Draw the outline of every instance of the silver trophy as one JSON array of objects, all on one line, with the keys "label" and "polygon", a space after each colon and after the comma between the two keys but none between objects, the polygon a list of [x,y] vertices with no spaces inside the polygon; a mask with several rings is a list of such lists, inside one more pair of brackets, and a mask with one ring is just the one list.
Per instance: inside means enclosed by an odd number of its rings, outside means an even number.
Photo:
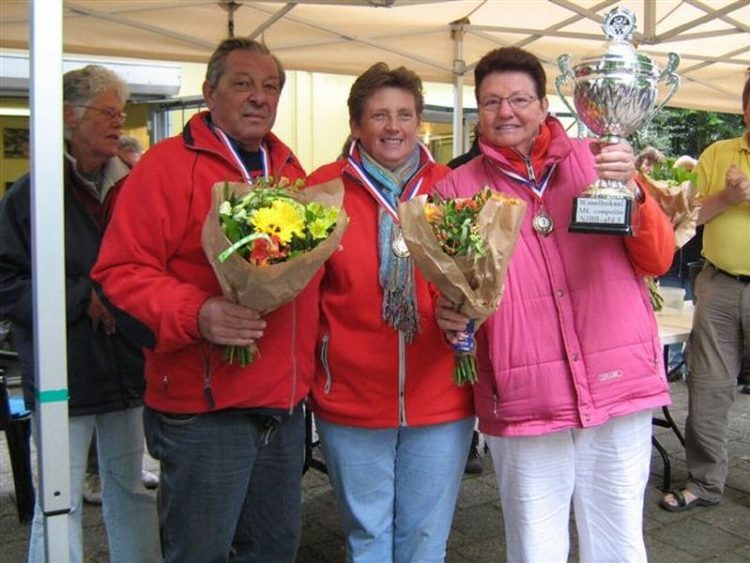
[{"label": "silver trophy", "polygon": [[[556,78],[555,87],[562,100],[580,122],[607,144],[618,143],[647,123],[656,112],[669,101],[679,87],[680,79],[674,71],[679,63],[679,55],[670,52],[666,67],[662,72],[649,56],[636,51],[631,42],[636,22],[635,14],[627,8],[615,8],[606,13],[602,27],[608,40],[603,53],[587,56],[571,68],[570,55],[562,55],[557,59],[561,74]],[[575,232],[633,235],[632,218],[634,196],[624,182],[599,179],[574,200],[573,217],[569,230]],[[572,80],[574,108],[562,92],[562,86]],[[662,82],[669,86],[669,92],[657,106],[658,85]]]}]

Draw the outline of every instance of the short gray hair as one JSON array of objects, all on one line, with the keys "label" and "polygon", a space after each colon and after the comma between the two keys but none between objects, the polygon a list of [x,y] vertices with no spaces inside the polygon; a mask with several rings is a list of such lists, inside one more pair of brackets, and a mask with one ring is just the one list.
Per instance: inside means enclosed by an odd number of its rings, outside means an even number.
[{"label": "short gray hair", "polygon": [[[70,106],[88,106],[98,95],[111,90],[115,91],[122,102],[126,102],[129,96],[129,89],[127,83],[111,70],[99,65],[88,65],[82,68],[69,71],[63,75],[63,104]],[[85,107],[75,108],[76,115],[80,117],[85,112]],[[65,138],[69,138],[70,133],[65,126]]]},{"label": "short gray hair", "polygon": [[221,42],[211,56],[208,63],[205,79],[208,84],[211,88],[216,88],[221,77],[225,70],[227,56],[233,51],[238,50],[246,50],[264,55],[270,55],[274,60],[278,68],[280,84],[282,90],[285,83],[286,77],[285,71],[281,62],[276,56],[272,54],[266,45],[255,40],[240,37],[226,39]]}]

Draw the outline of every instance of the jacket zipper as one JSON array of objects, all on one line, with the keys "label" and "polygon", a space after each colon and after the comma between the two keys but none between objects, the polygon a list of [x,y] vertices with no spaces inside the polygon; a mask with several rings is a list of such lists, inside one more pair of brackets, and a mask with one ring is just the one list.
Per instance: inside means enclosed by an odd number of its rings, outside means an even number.
[{"label": "jacket zipper", "polygon": [[399,426],[407,426],[407,422],[405,398],[406,359],[406,340],[403,332],[399,331],[398,333],[399,339],[399,377],[399,387],[398,391],[399,395]]},{"label": "jacket zipper", "polygon": [[204,397],[209,410],[215,410],[215,402],[212,391],[211,384],[211,349],[201,344],[200,350],[204,366]]},{"label": "jacket zipper", "polygon": [[330,394],[332,383],[332,375],[328,358],[328,351],[329,347],[330,333],[326,331],[322,339],[319,354],[319,358],[324,370],[326,376],[326,380],[324,386],[324,394]]},{"label": "jacket zipper", "polygon": [[296,395],[297,383],[297,366],[296,343],[296,333],[297,335],[296,324],[297,319],[296,310],[296,299],[291,302],[292,308],[292,333],[291,337],[292,365],[292,385],[289,410],[289,414],[292,415],[295,407],[294,400]]},{"label": "jacket zipper", "polygon": [[523,159],[527,172],[528,179],[536,185],[536,178],[535,173],[532,162],[529,157],[525,155],[521,155]]}]

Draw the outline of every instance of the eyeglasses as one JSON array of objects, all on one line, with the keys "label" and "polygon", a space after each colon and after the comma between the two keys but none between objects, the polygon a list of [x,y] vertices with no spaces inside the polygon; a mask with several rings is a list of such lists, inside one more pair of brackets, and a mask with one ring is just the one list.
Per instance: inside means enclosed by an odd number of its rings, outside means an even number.
[{"label": "eyeglasses", "polygon": [[124,122],[127,118],[127,113],[121,111],[110,107],[108,108],[99,108],[94,106],[86,105],[76,105],[75,107],[81,107],[91,109],[101,113],[105,115],[108,119],[113,120],[117,118],[121,119]]},{"label": "eyeglasses", "polygon": [[507,101],[511,108],[515,110],[527,108],[532,102],[538,99],[537,97],[529,95],[517,94],[509,97],[495,97],[489,98],[479,104],[481,110],[488,113],[493,113],[499,110],[503,101]]}]

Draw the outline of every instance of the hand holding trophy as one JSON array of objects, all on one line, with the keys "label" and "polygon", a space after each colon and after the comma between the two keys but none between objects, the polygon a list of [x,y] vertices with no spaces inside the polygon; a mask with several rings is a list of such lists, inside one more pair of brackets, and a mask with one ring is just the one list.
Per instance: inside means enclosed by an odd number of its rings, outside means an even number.
[{"label": "hand holding trophy", "polygon": [[[636,22],[635,14],[626,8],[614,8],[606,14],[602,27],[608,40],[605,52],[585,57],[571,68],[569,54],[558,57],[558,65],[562,74],[556,78],[555,87],[562,100],[575,116],[605,144],[616,144],[647,123],[656,112],[667,103],[677,90],[680,80],[674,71],[679,63],[679,55],[670,52],[666,68],[660,72],[654,61],[647,55],[637,52],[631,42]],[[572,222],[569,231],[576,232],[627,235],[633,235],[632,217],[634,196],[624,182],[613,180],[599,179],[574,201]],[[670,88],[664,99],[656,106],[658,84],[663,81]],[[563,93],[561,88],[570,79],[573,83],[573,107]]]}]

